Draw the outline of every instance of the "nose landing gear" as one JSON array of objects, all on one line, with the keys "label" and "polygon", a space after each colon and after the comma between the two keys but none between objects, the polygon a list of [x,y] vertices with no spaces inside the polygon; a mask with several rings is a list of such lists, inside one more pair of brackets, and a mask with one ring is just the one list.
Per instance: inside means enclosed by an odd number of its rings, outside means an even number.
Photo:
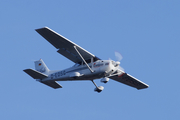
[{"label": "nose landing gear", "polygon": [[93,84],[97,87],[93,90],[99,93],[105,88],[102,86],[97,86],[95,82],[92,80]]}]

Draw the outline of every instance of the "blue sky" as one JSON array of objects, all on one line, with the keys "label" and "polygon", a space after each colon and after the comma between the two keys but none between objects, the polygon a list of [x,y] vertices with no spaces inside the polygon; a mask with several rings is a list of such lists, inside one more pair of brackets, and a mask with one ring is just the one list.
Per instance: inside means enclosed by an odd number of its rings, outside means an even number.
[{"label": "blue sky", "polygon": [[[180,103],[179,85],[180,57],[179,50],[180,40],[180,22],[180,1],[176,0],[153,0],[149,1],[139,0],[115,0],[109,1],[91,0],[77,1],[69,0],[64,1],[60,0],[49,1],[39,0],[33,0],[29,1],[25,0],[12,1],[8,0],[0,0],[0,46],[0,64],[1,68],[0,85],[0,118],[8,120],[16,119],[37,120],[41,119],[46,120],[52,119],[56,120],[63,119],[85,120],[100,119],[107,120],[112,119],[135,120],[133,119],[143,120],[162,119],[166,120],[173,119],[179,119]],[[123,56],[121,63],[126,72],[151,86],[148,89],[138,90],[111,80],[106,84],[100,83],[98,79],[96,83],[106,88],[99,94],[93,91],[95,86],[89,81],[63,82],[59,82],[64,88],[55,90],[37,82],[22,71],[23,69],[35,67],[33,61],[42,58],[49,68],[52,70],[64,69],[73,65],[73,63],[56,52],[57,50],[37,33],[36,34],[35,29],[39,28],[47,26],[102,59],[115,59],[114,51],[119,51]]]}]

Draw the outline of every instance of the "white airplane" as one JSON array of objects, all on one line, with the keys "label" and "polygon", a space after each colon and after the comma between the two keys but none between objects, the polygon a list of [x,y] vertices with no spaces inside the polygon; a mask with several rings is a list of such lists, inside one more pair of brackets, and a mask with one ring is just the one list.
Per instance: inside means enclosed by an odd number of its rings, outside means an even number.
[{"label": "white airplane", "polygon": [[49,42],[56,48],[58,49],[57,52],[59,53],[70,60],[75,63],[75,65],[69,68],[63,70],[53,71],[49,70],[47,66],[45,64],[42,59],[35,61],[35,68],[36,70],[31,69],[27,69],[23,70],[25,72],[33,78],[42,83],[51,87],[55,89],[59,88],[63,88],[62,87],[57,81],[71,81],[84,80],[88,80],[92,81],[95,86],[94,92],[95,91],[99,93],[105,88],[102,86],[97,86],[95,82],[93,81],[96,79],[101,79],[101,82],[106,83],[109,81],[109,78],[114,80],[118,82],[120,82],[135,88],[140,89],[148,88],[148,85],[135,78],[128,74],[124,72],[124,68],[120,67],[120,62],[118,62],[123,58],[120,54],[116,52],[115,55],[118,57],[119,61],[108,60],[102,60],[97,57],[84,49],[71,41],[64,37],[47,27],[43,27],[45,28],[36,29],[37,32]]}]

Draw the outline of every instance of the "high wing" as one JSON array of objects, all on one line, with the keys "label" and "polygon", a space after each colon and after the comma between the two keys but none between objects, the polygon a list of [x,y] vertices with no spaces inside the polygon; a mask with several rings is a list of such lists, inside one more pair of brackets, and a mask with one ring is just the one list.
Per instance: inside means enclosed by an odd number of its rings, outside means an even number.
[{"label": "high wing", "polygon": [[55,47],[59,50],[57,52],[64,56],[70,60],[76,63],[78,63],[82,62],[82,60],[79,55],[75,49],[76,46],[76,48],[86,61],[90,60],[92,58],[95,60],[93,61],[99,60],[99,58],[95,56],[81,47],[64,37],[47,27],[43,27],[45,28],[36,29],[37,32],[49,42]]},{"label": "high wing", "polygon": [[109,77],[110,78],[118,82],[120,82],[124,84],[129,85],[129,86],[137,88],[138,90],[141,89],[148,88],[148,85],[144,83],[130,75],[126,73],[124,73],[124,74],[120,76],[116,75]]}]

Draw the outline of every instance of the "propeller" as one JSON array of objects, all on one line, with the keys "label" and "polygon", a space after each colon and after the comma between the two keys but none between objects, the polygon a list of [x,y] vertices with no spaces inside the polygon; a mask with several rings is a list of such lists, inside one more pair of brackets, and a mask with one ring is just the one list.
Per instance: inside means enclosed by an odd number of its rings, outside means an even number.
[{"label": "propeller", "polygon": [[119,52],[115,51],[115,56],[117,60],[117,61],[121,61],[123,58],[121,54]]},{"label": "propeller", "polygon": [[120,62],[123,58],[121,54],[119,52],[115,51],[115,56],[117,60],[116,63],[118,66],[120,70],[124,71],[124,67],[123,69],[120,65]]}]

